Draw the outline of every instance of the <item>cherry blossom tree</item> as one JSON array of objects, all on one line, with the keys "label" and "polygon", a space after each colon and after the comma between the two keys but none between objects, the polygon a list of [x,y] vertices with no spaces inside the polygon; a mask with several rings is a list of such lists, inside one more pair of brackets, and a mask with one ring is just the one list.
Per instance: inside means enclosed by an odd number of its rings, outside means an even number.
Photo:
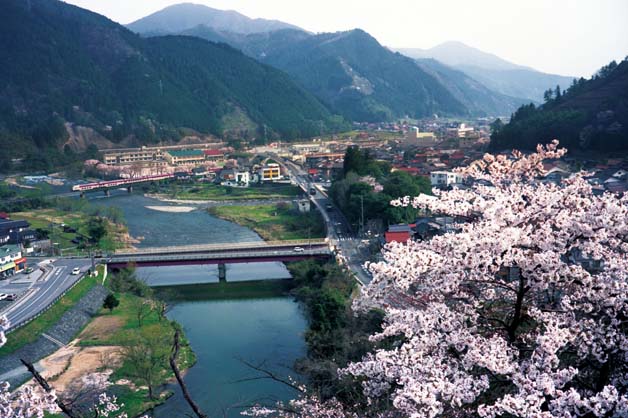
[{"label": "cherry blossom tree", "polygon": [[557,184],[542,181],[544,160],[562,157],[566,151],[555,142],[530,154],[488,155],[459,172],[473,181],[472,186],[394,202],[397,206],[410,205],[455,218],[455,231],[436,236],[428,240],[389,244],[384,251],[384,261],[369,266],[374,278],[353,305],[357,313],[378,307],[386,312],[383,330],[371,338],[376,348],[362,360],[348,365],[340,375],[360,382],[369,404],[362,410],[309,396],[291,402],[291,411],[257,409],[256,415],[327,417],[345,416],[378,417],[555,417],[628,417],[628,197],[609,194],[596,195],[581,172]]}]

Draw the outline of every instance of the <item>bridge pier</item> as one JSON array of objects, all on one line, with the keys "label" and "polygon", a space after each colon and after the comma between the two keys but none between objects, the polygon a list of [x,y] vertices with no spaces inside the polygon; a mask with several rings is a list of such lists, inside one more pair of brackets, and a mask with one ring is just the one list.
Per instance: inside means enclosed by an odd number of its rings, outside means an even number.
[{"label": "bridge pier", "polygon": [[218,266],[218,272],[219,282],[226,282],[226,264],[224,263],[219,263]]},{"label": "bridge pier", "polygon": [[130,184],[127,188],[128,193],[132,193],[133,189],[133,186],[131,185]]},{"label": "bridge pier", "polygon": [[84,192],[80,192],[80,198],[83,199],[85,198],[85,193]]},{"label": "bridge pier", "polygon": [[107,188],[102,191],[104,191],[104,195],[108,197],[110,196],[110,190]]}]

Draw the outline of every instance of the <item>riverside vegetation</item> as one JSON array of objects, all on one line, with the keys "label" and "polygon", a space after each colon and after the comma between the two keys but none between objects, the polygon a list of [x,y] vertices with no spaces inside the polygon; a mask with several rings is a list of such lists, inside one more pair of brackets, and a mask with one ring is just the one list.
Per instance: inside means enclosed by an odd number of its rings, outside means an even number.
[{"label": "riverside vegetation", "polygon": [[60,197],[50,197],[46,190],[36,189],[15,189],[0,183],[0,211],[7,212],[13,219],[23,219],[29,222],[38,239],[50,239],[58,243],[58,249],[63,251],[64,255],[80,254],[84,255],[88,250],[105,251],[112,251],[128,245],[130,240],[122,212],[119,208],[96,205],[84,199],[75,199]]},{"label": "riverside vegetation", "polygon": [[264,239],[269,241],[288,240],[299,240],[325,238],[325,227],[323,219],[318,211],[313,211],[306,213],[302,213],[295,209],[288,203],[247,206],[219,206],[210,208],[209,212],[215,216],[247,227],[255,231]]},{"label": "riverside vegetation", "polygon": [[[157,297],[151,288],[135,276],[135,271],[131,267],[111,275],[106,285],[119,304],[115,306],[105,303],[100,313],[85,329],[78,337],[78,345],[83,348],[96,347],[106,348],[110,363],[103,367],[112,368],[113,372],[108,379],[111,384],[107,389],[108,393],[116,396],[124,412],[131,416],[136,416],[164,402],[172,393],[161,388],[175,378],[169,364],[174,332],[179,326],[166,318],[167,305]],[[186,370],[195,363],[195,356],[187,341],[182,337],[181,349],[177,359],[180,370]]]}]

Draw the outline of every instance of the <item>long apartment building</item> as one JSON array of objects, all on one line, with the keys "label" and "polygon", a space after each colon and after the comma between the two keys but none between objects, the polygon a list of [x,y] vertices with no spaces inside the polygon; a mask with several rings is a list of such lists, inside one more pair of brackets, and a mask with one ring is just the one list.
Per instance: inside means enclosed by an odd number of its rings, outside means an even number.
[{"label": "long apartment building", "polygon": [[217,143],[207,143],[191,145],[183,145],[167,146],[151,147],[143,146],[139,148],[112,149],[103,151],[104,160],[105,164],[113,166],[141,162],[157,162],[166,161],[166,153],[172,151],[202,150],[219,149],[225,145],[221,142]]}]

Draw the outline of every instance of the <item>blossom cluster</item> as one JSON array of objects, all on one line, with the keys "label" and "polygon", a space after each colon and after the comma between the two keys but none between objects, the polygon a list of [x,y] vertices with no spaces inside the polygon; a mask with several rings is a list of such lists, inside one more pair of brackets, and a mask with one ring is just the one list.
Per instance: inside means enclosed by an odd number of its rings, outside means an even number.
[{"label": "blossom cluster", "polygon": [[[357,313],[377,307],[386,313],[383,331],[371,337],[374,343],[384,340],[389,342],[340,371],[340,375],[358,380],[371,404],[389,404],[388,411],[357,410],[358,416],[398,416],[419,417],[456,416],[575,417],[579,416],[616,417],[628,415],[628,195],[595,194],[581,172],[558,184],[541,182],[544,160],[562,157],[566,151],[553,142],[531,154],[489,155],[459,171],[471,179],[469,188],[435,192],[436,196],[421,196],[396,200],[393,205],[410,205],[456,219],[455,231],[424,240],[389,244],[384,251],[384,261],[368,265],[374,277],[353,305]],[[325,402],[309,397],[321,411],[325,411]],[[344,404],[348,416],[357,411]],[[305,413],[300,416],[326,416]]]}]

